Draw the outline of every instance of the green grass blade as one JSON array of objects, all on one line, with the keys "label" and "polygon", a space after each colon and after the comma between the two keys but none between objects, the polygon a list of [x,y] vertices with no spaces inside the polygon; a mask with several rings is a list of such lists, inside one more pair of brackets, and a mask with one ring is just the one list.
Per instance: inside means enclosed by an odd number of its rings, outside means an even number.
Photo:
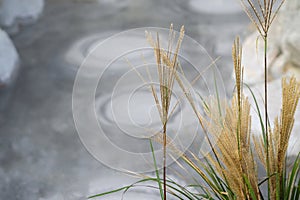
[{"label": "green grass blade", "polygon": [[220,116],[222,116],[222,111],[221,106],[219,93],[217,85],[216,77],[215,72],[215,70],[213,71],[214,73],[213,75],[214,79],[214,84],[217,98],[218,106],[218,108]]},{"label": "green grass blade", "polygon": [[219,189],[225,191],[225,187],[224,189],[223,184],[224,183],[222,179],[220,178],[216,172],[216,171],[212,166],[208,160],[206,157],[205,160],[208,166],[208,169],[206,166],[205,169],[212,179],[217,186],[219,186]]},{"label": "green grass blade", "polygon": [[87,199],[96,198],[94,197],[99,197],[111,194],[124,190],[129,187],[131,186],[124,186],[126,187],[122,187],[117,189],[102,193],[87,197],[89,198]]},{"label": "green grass blade", "polygon": [[125,192],[129,190],[131,188],[140,183],[152,181],[155,181],[156,183],[157,179],[155,178],[144,178],[146,179],[142,179],[131,184],[120,188],[105,192],[98,194],[88,197],[88,199],[94,198],[97,197],[104,196],[110,194],[111,194],[121,191],[125,191]]},{"label": "green grass blade", "polygon": [[267,181],[272,177],[276,175],[278,173],[274,173],[272,174],[268,177],[264,178],[263,180],[258,183],[258,186],[260,186]]},{"label": "green grass blade", "polygon": [[[297,190],[296,187],[296,183],[298,175],[299,177],[300,169],[300,159],[299,155],[300,155],[299,153],[293,165],[292,171],[288,177],[288,184],[286,189],[286,193],[288,198],[286,199],[292,199],[292,195],[294,189],[295,192]],[[300,191],[298,186],[298,194],[299,196]],[[298,182],[300,182],[299,179]],[[298,184],[299,186],[299,183]]]},{"label": "green grass blade", "polygon": [[297,200],[295,199],[300,199],[300,180],[298,180],[298,187],[297,185],[294,189],[295,193],[294,191],[295,195],[294,194],[295,198],[293,199]]},{"label": "green grass blade", "polygon": [[198,91],[196,91],[196,93],[199,97],[200,98],[203,105],[208,112],[210,112],[210,109],[208,105],[204,99]]},{"label": "green grass blade", "polygon": [[[163,179],[157,180],[157,178],[153,178],[149,177],[150,178],[145,178],[135,182],[129,185],[113,190],[106,192],[105,192],[88,197],[88,199],[99,197],[111,194],[118,192],[123,191],[123,196],[127,191],[128,193],[129,189],[139,186],[137,184],[143,183],[146,182],[161,182],[162,180]],[[184,187],[181,186],[173,181],[167,180],[167,186],[180,194],[181,194],[186,197],[190,200],[194,200],[191,196],[192,193],[185,189],[183,190]],[[174,196],[179,197],[178,195],[170,191],[168,191],[168,193]],[[147,187],[156,188],[152,186],[147,185],[149,186],[144,186],[142,187]],[[179,188],[174,187],[174,185],[178,187]],[[181,199],[180,197],[179,199]]]},{"label": "green grass blade", "polygon": [[[136,188],[137,187],[141,187],[154,189],[159,190],[159,188],[154,186],[148,185],[133,185],[132,187],[128,188],[128,190],[125,190],[123,191],[122,198],[122,200],[126,192],[128,192],[129,188],[130,189]],[[186,200],[184,199],[177,194],[169,190],[169,191],[166,192],[168,193],[180,200]],[[171,189],[173,187],[167,184]]]},{"label": "green grass blade", "polygon": [[258,114],[261,127],[263,135],[264,141],[266,144],[266,136],[264,124],[262,117],[261,112],[259,108],[258,103],[253,91],[250,87],[250,86],[244,83],[244,84],[249,90],[251,94],[251,95],[253,98],[256,108]]},{"label": "green grass blade", "polygon": [[[214,194],[217,198],[225,200],[229,200],[230,198],[229,194],[230,195],[233,194],[228,186],[228,184],[224,183],[221,177],[217,174],[216,170],[212,167],[207,159],[207,158],[204,157],[206,165],[199,160],[197,160],[200,167],[204,169],[206,173],[204,178],[202,174],[199,174],[207,184],[212,190]],[[227,190],[223,187],[225,186],[228,190]]]},{"label": "green grass blade", "polygon": [[149,139],[151,150],[153,158],[154,166],[155,168],[155,172],[156,176],[159,189],[160,195],[162,200],[164,199],[162,185],[160,181],[159,170],[158,172],[157,164],[156,160],[153,146],[152,141],[153,140]]},{"label": "green grass blade", "polygon": [[[190,200],[193,200],[195,196],[193,193],[188,190],[183,186],[182,186],[174,181],[170,179],[168,179],[168,182],[173,184],[174,185],[168,184],[168,188],[169,187],[179,193],[186,197]],[[177,187],[174,187],[175,186]]]},{"label": "green grass blade", "polygon": [[248,178],[244,175],[243,176],[243,177],[248,189],[252,200],[257,200],[257,197],[251,184]]}]

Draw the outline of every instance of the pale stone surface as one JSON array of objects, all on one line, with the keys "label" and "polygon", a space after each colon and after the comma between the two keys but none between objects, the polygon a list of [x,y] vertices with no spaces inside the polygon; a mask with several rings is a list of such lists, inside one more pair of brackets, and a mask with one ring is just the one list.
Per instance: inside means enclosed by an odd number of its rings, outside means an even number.
[{"label": "pale stone surface", "polygon": [[1,86],[9,85],[12,81],[13,80],[18,68],[19,57],[17,52],[12,42],[8,36],[4,31],[0,29],[0,78],[0,86],[3,85]]},{"label": "pale stone surface", "polygon": [[[292,32],[288,35],[285,36],[285,38],[284,42],[282,46],[282,51],[286,58],[287,62],[291,62],[293,64],[298,67],[300,67],[300,28],[299,29]],[[299,24],[294,26],[299,27],[300,27],[300,17],[299,20]]]},{"label": "pale stone surface", "polygon": [[[253,85],[264,81],[264,42],[261,36],[256,32],[252,34],[245,40],[245,41],[243,45],[243,53],[242,64],[244,67],[244,82],[250,85]],[[276,45],[272,44],[270,44],[268,50],[268,59],[269,63],[268,67],[271,68],[272,64],[279,53],[279,50]]]},{"label": "pale stone surface", "polygon": [[17,29],[18,24],[26,24],[34,21],[38,19],[38,18],[41,14],[43,10],[44,4],[44,0],[2,0],[1,4],[0,5],[0,25],[4,27],[11,27],[15,26],[14,30],[15,29]]},{"label": "pale stone surface", "polygon": [[271,33],[273,38],[270,38],[270,43],[277,44],[281,52],[283,58],[284,56],[285,61],[281,67],[282,69],[287,63],[291,62],[294,66],[300,67],[300,46],[299,48],[300,42],[300,1],[296,0],[287,1],[274,24],[274,28]]}]

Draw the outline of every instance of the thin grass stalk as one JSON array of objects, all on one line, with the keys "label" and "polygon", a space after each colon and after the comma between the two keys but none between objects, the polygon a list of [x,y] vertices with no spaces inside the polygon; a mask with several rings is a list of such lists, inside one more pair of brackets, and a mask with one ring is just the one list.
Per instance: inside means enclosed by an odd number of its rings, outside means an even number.
[{"label": "thin grass stalk", "polygon": [[163,188],[164,194],[164,200],[168,199],[167,198],[166,195],[167,191],[166,176],[166,151],[167,147],[166,149],[167,144],[166,139],[167,123],[165,123],[163,129],[164,134],[163,135],[163,184],[164,190]]},{"label": "thin grass stalk", "polygon": [[[131,185],[107,193],[99,194],[98,196],[116,192],[122,190],[126,193],[129,189],[134,187],[138,183],[149,181],[153,181],[158,182],[162,200],[166,200],[167,196],[167,192],[182,200],[172,189],[184,195],[189,199],[193,199],[196,195],[185,188],[167,179],[166,165],[167,147],[174,152],[179,152],[182,158],[208,185],[212,193],[220,199],[245,199],[249,200],[260,199],[264,199],[259,187],[262,184],[257,181],[256,170],[256,165],[250,143],[250,130],[251,124],[250,105],[247,99],[243,94],[243,70],[241,64],[242,50],[240,46],[238,37],[235,41],[233,48],[233,55],[236,77],[236,83],[237,91],[231,106],[226,107],[226,114],[223,120],[222,115],[216,115],[212,124],[217,125],[211,130],[206,127],[207,122],[198,111],[190,94],[189,88],[185,87],[176,70],[179,65],[177,58],[180,44],[183,36],[178,39],[177,47],[173,59],[171,59],[172,44],[170,44],[174,37],[173,30],[171,25],[168,48],[167,52],[160,48],[159,36],[157,35],[156,42],[149,42],[153,45],[157,63],[157,67],[160,84],[160,92],[161,102],[159,103],[156,91],[151,84],[151,89],[160,114],[163,130],[159,135],[163,145],[163,180],[160,179],[157,168],[156,168],[156,179],[146,178]],[[299,85],[294,78],[291,78],[290,83],[286,83],[286,79],[283,79],[283,102],[282,115],[280,119],[276,118],[274,130],[272,130],[268,120],[268,60],[267,56],[268,48],[268,30],[272,21],[271,15],[272,11],[272,7],[275,1],[271,0],[265,0],[263,8],[260,1],[260,6],[264,21],[263,27],[264,32],[263,36],[264,44],[264,78],[265,100],[264,104],[265,108],[265,132],[263,128],[263,119],[261,119],[262,123],[263,138],[256,145],[255,148],[264,165],[267,172],[268,192],[268,199],[274,200],[285,199],[286,194],[290,198],[291,193],[285,191],[287,182],[286,177],[286,166],[285,161],[286,157],[287,145],[293,125],[293,119],[299,98],[300,94]],[[186,96],[192,107],[204,131],[211,146],[215,157],[209,156],[204,163],[193,154],[193,157],[199,164],[171,145],[167,133],[167,123],[169,118],[173,112],[169,115],[171,97],[174,80],[176,80]],[[208,135],[208,131],[213,133],[214,129],[221,132],[224,137],[219,138],[216,149],[210,142]],[[151,149],[153,154],[155,167],[157,167],[152,144]],[[207,196],[211,198],[210,190],[202,190],[207,192]],[[297,176],[291,175],[292,179],[290,181],[293,183]],[[219,124],[220,117],[224,122],[221,127]],[[162,181],[163,185],[163,192],[160,185]],[[144,185],[145,187],[156,188],[156,187]],[[205,107],[209,110],[209,106],[205,103]],[[172,184],[180,188],[178,189],[170,184]],[[205,187],[199,185],[202,189]],[[220,104],[218,101],[218,109]],[[260,149],[256,147],[260,145]]]},{"label": "thin grass stalk", "polygon": [[[269,199],[273,200],[277,200],[286,199],[286,196],[290,194],[286,185],[287,179],[286,175],[287,171],[286,160],[288,144],[294,123],[295,120],[294,117],[299,99],[300,95],[300,88],[299,84],[293,76],[288,83],[286,78],[282,78],[282,108],[280,116],[275,119],[274,125],[274,129],[269,128],[269,147],[267,153],[265,147],[266,147],[265,141],[261,138],[256,138],[254,141],[256,151],[260,159],[266,168],[269,164],[269,168],[270,176],[267,177],[268,185],[270,188]],[[269,157],[269,163],[267,163],[265,158],[268,153]]]},{"label": "thin grass stalk", "polygon": [[[241,0],[242,5],[246,13],[255,26],[259,33],[263,39],[264,43],[264,79],[265,105],[264,103],[265,111],[265,133],[266,139],[265,143],[266,159],[266,166],[267,176],[270,177],[270,158],[269,151],[270,145],[269,136],[268,111],[268,69],[267,71],[268,63],[267,53],[268,51],[268,35],[270,27],[278,12],[285,1],[286,0],[280,0],[280,4],[274,9],[275,4],[277,0],[264,0],[263,3],[259,0],[255,0],[258,4],[258,10],[254,4],[254,0]],[[271,185],[270,179],[268,179],[268,199],[270,199],[270,183]],[[243,2],[246,1],[252,10],[253,14],[251,12],[245,5],[247,3]]]},{"label": "thin grass stalk", "polygon": [[[225,117],[221,117],[221,124],[220,121],[220,116],[216,114],[217,110],[216,101],[211,105],[208,106],[210,112],[207,113],[212,122],[205,121],[205,125],[211,125],[209,131],[217,141],[216,145],[218,149],[216,158],[210,156],[208,158],[208,163],[211,163],[213,167],[221,178],[226,181],[226,185],[234,192],[234,197],[228,199],[260,199],[261,195],[257,183],[257,173],[255,160],[251,149],[250,140],[250,129],[251,125],[250,108],[249,102],[243,94],[243,69],[241,65],[242,49],[239,43],[239,38],[237,38],[234,43],[232,53],[236,78],[236,85],[237,91],[232,100],[231,106],[225,106],[226,110]],[[220,167],[216,159],[219,158],[222,164]]]},{"label": "thin grass stalk", "polygon": [[[269,139],[268,135],[269,131],[268,122],[268,68],[267,70],[268,64],[268,60],[267,56],[268,48],[268,34],[266,31],[265,34],[263,38],[264,40],[264,79],[264,83],[265,107],[265,119],[266,141],[266,153],[267,175],[269,178],[270,174],[270,167],[269,150]],[[268,179],[268,195],[270,192],[270,179]]]},{"label": "thin grass stalk", "polygon": [[219,158],[217,155],[217,151],[214,146],[209,136],[208,131],[204,124],[203,118],[200,113],[196,107],[195,103],[190,94],[189,88],[186,88],[180,78],[178,74],[176,73],[175,72],[175,77],[180,87],[183,91],[185,95],[185,96],[190,104],[193,110],[194,114],[195,114],[202,129],[203,130],[208,142],[210,147],[211,147],[213,154],[219,165],[221,168],[221,163]]},{"label": "thin grass stalk", "polygon": [[170,27],[169,38],[169,42],[166,50],[162,49],[160,45],[160,41],[158,32],[156,35],[156,40],[154,41],[151,35],[147,33],[147,37],[148,41],[153,48],[156,59],[158,75],[159,79],[160,87],[160,104],[157,97],[156,91],[152,89],[153,96],[158,108],[159,113],[160,112],[162,127],[162,131],[163,137],[162,135],[163,157],[163,187],[164,189],[163,200],[167,200],[167,176],[166,178],[167,172],[166,162],[167,156],[167,126],[169,117],[172,115],[172,110],[169,114],[170,108],[170,104],[172,97],[172,91],[174,84],[175,76],[178,65],[178,61],[177,59],[179,51],[184,35],[184,26],[181,27],[180,34],[177,41],[176,48],[174,52],[172,52],[173,42],[175,38],[175,34],[172,23]]}]

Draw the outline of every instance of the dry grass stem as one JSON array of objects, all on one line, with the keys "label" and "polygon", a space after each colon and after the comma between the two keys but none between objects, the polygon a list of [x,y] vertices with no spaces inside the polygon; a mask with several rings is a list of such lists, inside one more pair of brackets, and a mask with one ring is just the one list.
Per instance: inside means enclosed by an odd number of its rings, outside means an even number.
[{"label": "dry grass stem", "polygon": [[[300,95],[300,87],[299,82],[296,81],[295,77],[291,77],[289,81],[285,78],[283,78],[282,83],[282,108],[281,112],[280,117],[275,119],[274,128],[269,131],[269,137],[270,145],[268,151],[270,159],[270,174],[274,174],[270,179],[270,192],[271,196],[270,197],[272,200],[277,198],[276,193],[281,186],[282,182],[277,180],[281,180],[285,172],[285,161],[286,155],[291,133],[294,123],[294,117],[297,106],[299,101]],[[267,163],[265,162],[265,158],[267,154],[267,150],[265,147],[263,139],[261,137],[257,138],[258,137],[254,138],[255,148],[262,163],[263,163],[266,169]]]},{"label": "dry grass stem", "polygon": [[239,38],[237,38],[232,49],[232,53],[236,78],[236,85],[237,91],[232,100],[231,105],[225,106],[226,110],[225,116],[221,120],[217,110],[217,100],[211,102],[208,107],[207,115],[209,116],[210,122],[206,121],[205,123],[208,128],[209,126],[209,133],[213,135],[215,138],[217,149],[216,153],[222,165],[219,164],[215,157],[209,155],[209,163],[210,161],[223,179],[227,181],[228,186],[232,189],[237,199],[251,199],[249,188],[246,183],[245,178],[249,181],[257,199],[259,199],[259,189],[257,184],[258,180],[257,176],[256,165],[250,143],[251,126],[250,105],[249,101],[243,94],[241,56],[242,58],[242,50],[239,42]]},{"label": "dry grass stem", "polygon": [[147,32],[146,33],[147,40],[154,49],[154,53],[156,58],[156,63],[160,86],[160,101],[157,92],[154,88],[154,85],[151,86],[151,90],[159,112],[161,117],[162,126],[163,132],[163,176],[164,196],[164,200],[166,200],[166,194],[167,190],[166,183],[166,171],[167,137],[167,124],[169,117],[169,113],[171,102],[173,86],[174,86],[175,75],[177,74],[178,62],[178,55],[179,51],[184,35],[184,26],[182,26],[180,32],[176,46],[173,52],[173,42],[175,39],[175,33],[173,29],[173,25],[171,23],[169,35],[169,40],[167,50],[164,50],[160,45],[160,41],[158,32],[156,36],[156,41],[152,36],[152,35]]},{"label": "dry grass stem", "polygon": [[[258,198],[259,198],[259,190],[257,184],[258,180],[257,177],[256,164],[253,155],[250,143],[250,131],[251,127],[250,106],[249,101],[244,96],[240,97],[243,99],[238,99],[236,94],[232,100],[231,105],[226,107],[226,114],[221,123],[219,115],[210,115],[211,120],[209,127],[212,128],[208,131],[215,137],[217,149],[217,156],[223,165],[221,167],[214,157],[209,156],[209,161],[213,164],[214,168],[218,171],[220,176],[227,180],[227,183],[234,192],[238,199],[250,199],[250,192],[245,182],[245,177],[248,179]],[[209,106],[210,110],[215,109],[216,105],[214,104]],[[242,102],[240,109],[238,101],[239,102]],[[209,113],[215,113],[214,111]]]}]

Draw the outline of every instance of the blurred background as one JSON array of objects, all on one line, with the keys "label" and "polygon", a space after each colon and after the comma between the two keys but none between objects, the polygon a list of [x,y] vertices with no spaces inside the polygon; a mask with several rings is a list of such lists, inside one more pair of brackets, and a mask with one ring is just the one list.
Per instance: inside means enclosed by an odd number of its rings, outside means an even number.
[{"label": "blurred background", "polygon": [[[245,49],[249,48],[250,59],[246,60],[249,69],[246,73],[246,81],[254,87],[259,85],[262,81],[262,75],[258,66],[260,61],[252,58],[256,58],[255,45],[256,36],[250,33],[256,29],[249,25],[250,21],[244,13],[238,0],[186,0],[26,0],[0,0],[0,162],[0,199],[19,200],[63,200],[84,199],[90,195],[132,182],[131,178],[104,166],[90,155],[81,143],[76,131],[72,114],[72,91],[75,78],[78,68],[87,52],[91,47],[91,37],[97,36],[97,40],[102,40],[116,33],[133,28],[146,27],[159,27],[168,28],[172,22],[176,31],[185,24],[186,34],[200,43],[214,59],[220,57],[217,63],[229,97],[233,89],[231,54],[231,46],[236,35],[240,35],[245,41]],[[300,45],[299,14],[300,6],[297,0],[290,0],[284,8],[274,26],[274,36],[271,40],[271,50],[270,57],[274,66],[270,70],[272,74],[272,81],[276,81],[283,73],[291,72],[300,74],[299,69],[300,63],[299,59]],[[120,199],[119,195],[110,199]],[[135,199],[129,195],[126,199]],[[275,83],[274,90],[279,90]],[[299,123],[296,118],[296,124],[299,128]],[[295,153],[300,152],[296,147]],[[274,101],[275,107],[279,103]]]}]

